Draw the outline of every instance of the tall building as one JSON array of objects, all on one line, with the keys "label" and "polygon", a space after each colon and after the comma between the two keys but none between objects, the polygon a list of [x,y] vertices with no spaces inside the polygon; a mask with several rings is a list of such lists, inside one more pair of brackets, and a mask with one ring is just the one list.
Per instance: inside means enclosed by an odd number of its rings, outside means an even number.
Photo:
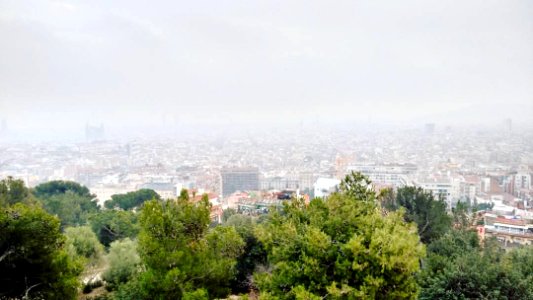
[{"label": "tall building", "polygon": [[514,182],[514,191],[517,192],[521,189],[531,189],[531,174],[524,172],[520,172],[515,175]]},{"label": "tall building", "polygon": [[223,168],[221,171],[221,187],[223,196],[227,196],[237,191],[243,191],[258,190],[260,189],[259,172],[258,168]]},{"label": "tall building", "polygon": [[307,193],[312,191],[314,187],[314,184],[316,179],[313,173],[308,171],[302,171],[304,172],[300,172],[298,180],[299,182],[299,188],[301,192],[305,192]]},{"label": "tall building", "polygon": [[448,178],[430,178],[432,179],[420,180],[414,180],[414,185],[422,188],[424,191],[432,193],[434,197],[438,199],[440,196],[447,204],[449,209],[451,209],[453,203],[452,203],[454,191],[454,183]]}]

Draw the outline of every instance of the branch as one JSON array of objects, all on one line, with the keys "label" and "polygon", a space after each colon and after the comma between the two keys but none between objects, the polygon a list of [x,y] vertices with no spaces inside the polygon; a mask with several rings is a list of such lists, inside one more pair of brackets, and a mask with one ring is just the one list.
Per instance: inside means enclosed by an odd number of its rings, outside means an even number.
[{"label": "branch", "polygon": [[2,255],[1,257],[0,255],[0,262],[4,260],[7,256],[15,252],[13,249],[11,249],[7,251],[3,254]]},{"label": "branch", "polygon": [[118,236],[120,235],[116,233],[110,229],[106,226],[103,226],[104,229],[108,232],[114,236]]},{"label": "branch", "polygon": [[43,283],[38,283],[34,285],[33,285],[27,289],[26,288],[25,294],[23,298],[24,299],[29,299],[28,294],[29,296],[29,291],[35,287],[40,285]]}]

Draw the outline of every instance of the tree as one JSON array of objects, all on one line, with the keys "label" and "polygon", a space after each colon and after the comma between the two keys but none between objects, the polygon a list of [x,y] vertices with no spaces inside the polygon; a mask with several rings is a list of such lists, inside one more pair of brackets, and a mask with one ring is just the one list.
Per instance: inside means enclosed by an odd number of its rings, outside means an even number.
[{"label": "tree", "polygon": [[257,267],[266,264],[267,254],[262,244],[254,234],[256,222],[253,217],[239,214],[232,214],[223,225],[225,226],[233,226],[245,243],[243,252],[237,259],[237,263],[235,267],[235,276],[230,280],[230,284],[233,294],[239,294],[249,292],[253,287],[252,276]]},{"label": "tree", "polygon": [[222,223],[224,223],[232,216],[237,214],[237,212],[236,210],[232,208],[228,208],[223,211],[222,219]]},{"label": "tree", "polygon": [[406,210],[404,216],[406,222],[416,222],[418,229],[418,233],[422,242],[426,244],[439,238],[451,228],[452,219],[448,214],[446,210],[446,203],[441,199],[435,199],[431,192],[426,192],[420,188],[410,186],[399,188],[395,193],[389,190],[382,198],[383,207],[392,211],[400,209],[402,207]]},{"label": "tree", "polygon": [[81,257],[85,259],[87,263],[93,265],[97,264],[100,260],[104,252],[102,247],[93,231],[87,226],[80,227],[69,227],[65,229],[66,242],[67,246],[72,246],[74,250],[76,255]]},{"label": "tree", "polygon": [[91,215],[89,219],[92,230],[95,232],[100,242],[107,248],[114,241],[126,238],[134,238],[138,235],[139,229],[137,215],[130,211],[105,210],[98,213]]},{"label": "tree", "polygon": [[35,205],[31,206],[22,203],[18,203],[10,207],[0,208],[0,298],[23,298],[70,299],[74,299],[77,293],[78,281],[77,277],[81,270],[81,265],[70,259],[64,248],[64,238],[60,231],[60,223],[57,218],[49,215],[41,208]]},{"label": "tree", "polygon": [[34,188],[32,192],[38,198],[42,199],[57,195],[62,195],[70,192],[77,195],[81,197],[85,197],[94,200],[95,196],[91,194],[88,188],[79,184],[78,182],[57,180],[55,181],[50,181],[39,185]]},{"label": "tree", "polygon": [[533,264],[533,250],[532,246],[513,250],[507,253],[500,248],[496,241],[488,240],[481,246],[475,232],[460,229],[451,231],[428,246],[428,256],[424,263],[423,271],[419,276],[419,283],[422,289],[420,299],[533,299],[533,287],[531,283],[533,276],[531,268]]},{"label": "tree", "polygon": [[100,272],[99,269],[102,267],[104,250],[102,245],[99,242],[94,233],[87,225],[82,227],[69,227],[65,229],[66,243],[66,250],[70,257],[74,260],[80,261],[84,267],[82,276],[84,283],[91,283],[97,278]]},{"label": "tree", "polygon": [[470,224],[470,220],[469,213],[470,208],[468,204],[464,202],[459,201],[456,205],[456,207],[452,209],[453,222],[455,227],[467,228]]},{"label": "tree", "polygon": [[51,214],[56,215],[60,218],[62,227],[71,226],[78,226],[85,225],[90,214],[98,211],[99,209],[95,196],[91,194],[88,188],[75,182],[67,181],[52,181],[38,185],[31,192],[42,202],[44,209]]},{"label": "tree", "polygon": [[139,281],[145,298],[158,299],[182,299],[205,298],[208,294],[210,298],[225,297],[229,292],[229,281],[236,263],[235,259],[241,253],[244,243],[233,227],[215,227],[209,231],[210,217],[210,205],[206,198],[197,203],[192,203],[184,193],[177,200],[164,202],[153,200],[145,203],[141,212],[140,218],[141,230],[139,236],[139,251],[146,270],[140,277]]},{"label": "tree", "polygon": [[285,204],[281,210],[273,211],[266,222],[257,227],[256,232],[259,241],[263,243],[268,254],[268,269],[254,274],[262,296],[283,299],[321,299],[325,298],[346,299],[416,298],[418,287],[413,275],[419,270],[419,260],[425,255],[424,247],[420,242],[414,225],[405,222],[401,211],[382,214],[374,192],[369,186],[369,180],[359,174],[352,173],[346,177],[340,187],[340,192],[331,195],[326,199],[313,199],[307,206],[302,199],[297,199]]},{"label": "tree", "polygon": [[476,205],[475,205],[473,209],[473,212],[490,210],[494,207],[494,203],[481,203]]},{"label": "tree", "polygon": [[29,191],[26,187],[23,181],[19,179],[15,179],[11,177],[7,177],[7,178],[0,181],[0,206],[6,207],[4,206],[12,205],[16,203],[23,202],[27,203],[31,202],[31,197]]},{"label": "tree", "polygon": [[138,253],[137,252],[137,243],[127,238],[125,239],[119,240],[112,242],[107,256],[107,260],[109,264],[109,267],[103,275],[103,279],[108,283],[111,288],[115,288],[127,282],[136,276],[140,272],[141,261]]},{"label": "tree", "polygon": [[71,226],[81,226],[86,224],[90,215],[99,211],[96,201],[93,200],[85,196],[81,196],[78,194],[71,191],[67,191],[63,194],[55,194],[41,200],[45,209],[51,214],[58,216],[61,221],[62,227]]},{"label": "tree", "polygon": [[116,194],[111,197],[111,199],[105,202],[104,206],[109,209],[116,208],[120,208],[124,210],[130,210],[134,208],[138,207],[147,201],[155,199],[157,200],[161,200],[160,196],[154,191],[150,189],[141,189],[141,190],[125,193],[127,194]]}]

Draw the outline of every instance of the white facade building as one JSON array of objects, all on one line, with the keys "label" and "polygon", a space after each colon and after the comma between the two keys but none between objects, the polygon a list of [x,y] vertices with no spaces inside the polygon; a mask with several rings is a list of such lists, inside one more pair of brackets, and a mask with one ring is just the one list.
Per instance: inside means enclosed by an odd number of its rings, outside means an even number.
[{"label": "white facade building", "polygon": [[341,181],[337,179],[333,178],[318,178],[314,185],[314,197],[326,197],[330,195],[332,193],[338,190]]},{"label": "white facade building", "polygon": [[413,164],[373,164],[369,163],[367,164],[357,164],[351,165],[346,168],[348,172],[354,171],[355,172],[359,172],[367,177],[374,183],[389,185],[396,187],[408,185],[409,180],[409,176],[417,172],[417,166]]},{"label": "white facade building", "polygon": [[531,174],[523,172],[522,172],[515,174],[515,178],[514,182],[515,186],[515,191],[517,191],[521,189],[531,189]]}]

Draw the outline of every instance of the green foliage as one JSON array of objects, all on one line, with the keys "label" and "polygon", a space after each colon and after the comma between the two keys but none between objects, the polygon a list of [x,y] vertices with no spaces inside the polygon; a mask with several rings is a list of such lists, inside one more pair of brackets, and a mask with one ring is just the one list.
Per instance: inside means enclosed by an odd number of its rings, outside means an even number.
[{"label": "green foliage", "polygon": [[229,208],[223,211],[222,219],[222,223],[224,223],[232,216],[237,214],[237,211],[235,209]]},{"label": "green foliage", "polygon": [[526,282],[533,282],[533,246],[525,246],[511,250],[507,254],[502,262],[505,268],[514,270],[518,275],[523,277]]},{"label": "green foliage", "polygon": [[224,226],[233,226],[245,243],[244,250],[242,254],[237,259],[237,263],[235,267],[235,276],[230,280],[230,284],[233,294],[246,293],[252,289],[252,277],[253,273],[258,266],[267,264],[266,263],[267,254],[262,244],[254,234],[255,221],[252,217],[239,214],[233,214],[224,224]]},{"label": "green foliage", "polygon": [[441,199],[435,199],[431,193],[423,191],[421,188],[411,187],[405,187],[397,189],[396,193],[389,191],[382,198],[382,204],[384,208],[393,211],[402,207],[406,210],[404,216],[406,222],[416,222],[418,229],[418,233],[422,242],[427,244],[439,238],[451,228],[452,219],[448,214],[446,210],[446,203]]},{"label": "green foliage", "polygon": [[470,225],[470,221],[469,212],[470,208],[468,204],[464,202],[459,201],[456,205],[456,207],[452,209],[453,221],[455,227],[466,228]]},{"label": "green foliage", "polygon": [[96,236],[92,230],[87,225],[82,227],[69,227],[65,229],[66,243],[67,247],[72,246],[77,256],[82,257],[87,260],[88,263],[92,264],[96,264],[101,259],[104,252],[103,247],[99,242]]},{"label": "green foliage", "polygon": [[197,290],[190,292],[185,292],[183,296],[183,300],[207,300],[209,299],[207,291],[204,289],[197,289]]},{"label": "green foliage", "polygon": [[255,277],[263,298],[294,299],[322,299],[326,297],[337,299],[379,299],[416,298],[418,288],[413,275],[419,270],[419,261],[425,254],[424,246],[420,242],[413,225],[404,222],[403,212],[394,212],[384,216],[375,201],[376,195],[369,187],[369,180],[359,174],[351,174],[341,183],[341,192],[332,194],[327,200],[315,199],[307,206],[303,200],[294,200],[290,203],[285,203],[283,209],[271,213],[268,220],[257,227],[256,232],[259,241],[263,243],[268,254],[269,269],[256,273]]},{"label": "green foliage", "polygon": [[107,257],[107,260],[109,264],[109,267],[103,275],[103,279],[113,288],[127,282],[139,273],[141,261],[138,253],[137,252],[137,247],[136,242],[129,239],[125,239],[121,240],[115,241],[111,244]]},{"label": "green foliage", "polygon": [[30,297],[40,297],[48,299],[74,299],[77,293],[78,283],[77,275],[81,272],[81,266],[70,259],[63,248],[64,238],[60,231],[60,223],[58,219],[46,213],[42,208],[19,203],[9,207],[0,209],[0,298],[16,297],[21,298],[26,295]]},{"label": "green foliage", "polygon": [[477,204],[474,208],[473,211],[492,210],[493,206],[494,208],[494,203],[479,203],[481,204]]},{"label": "green foliage", "polygon": [[369,202],[374,202],[376,198],[375,193],[369,192],[371,181],[366,177],[360,173],[354,172],[352,170],[351,174],[345,176],[340,185],[340,189],[344,195],[354,198],[358,198],[358,201]]},{"label": "green foliage", "polygon": [[525,248],[512,250],[506,254],[494,241],[487,240],[482,248],[477,238],[477,233],[463,230],[455,230],[448,233],[428,247],[428,257],[424,263],[424,269],[419,278],[419,282],[422,288],[420,299],[533,299],[533,288],[531,284],[533,277],[532,269],[533,261],[533,250],[532,246]]},{"label": "green foliage", "polygon": [[99,270],[103,264],[103,257],[104,251],[103,247],[99,242],[96,236],[88,226],[81,227],[69,227],[65,229],[66,244],[65,242],[67,252],[73,261],[78,261],[84,266],[81,279],[87,284],[95,283],[94,280],[98,278]]},{"label": "green foliage", "polygon": [[31,199],[29,191],[26,187],[23,181],[19,179],[15,179],[11,177],[7,177],[7,178],[0,181],[0,207],[3,207],[15,204],[16,203],[23,202],[29,204]]},{"label": "green foliage", "polygon": [[51,214],[60,217],[62,227],[71,226],[80,226],[86,224],[90,214],[99,211],[99,208],[95,196],[90,193],[88,188],[77,183],[68,181],[51,181],[39,185],[33,189],[33,193],[43,204],[44,209]]},{"label": "green foliage", "polygon": [[61,195],[70,192],[79,196],[91,199],[95,198],[95,196],[91,194],[88,188],[79,184],[80,183],[69,181],[64,181],[58,180],[56,181],[50,181],[39,185],[34,188],[32,192],[38,198],[42,199],[51,197],[57,195]]},{"label": "green foliage", "polygon": [[134,238],[138,235],[139,229],[137,215],[130,211],[104,210],[89,217],[91,228],[96,234],[100,242],[107,248],[114,241],[126,238]]},{"label": "green foliage", "polygon": [[140,206],[146,201],[155,199],[157,200],[161,200],[160,196],[154,191],[150,189],[141,189],[141,190],[125,193],[127,194],[116,194],[111,197],[111,199],[105,202],[104,206],[109,209],[116,208],[120,208],[124,210],[130,210]]},{"label": "green foliage", "polygon": [[62,227],[71,226],[81,226],[86,224],[90,215],[95,212],[99,211],[96,201],[93,200],[84,196],[79,195],[68,190],[65,194],[56,194],[49,197],[41,199],[44,208],[51,214],[58,216],[61,221]]},{"label": "green foliage", "polygon": [[150,295],[146,294],[146,290],[149,288],[143,289],[141,282],[138,278],[133,278],[133,279],[121,285],[119,285],[117,290],[113,294],[113,300],[136,300],[151,299],[155,299],[155,297],[150,297]]},{"label": "green foliage", "polygon": [[235,258],[241,254],[244,243],[233,227],[216,227],[208,232],[210,217],[210,205],[205,199],[198,203],[191,203],[186,195],[182,195],[177,201],[149,201],[144,204],[140,217],[141,231],[139,235],[139,251],[146,270],[139,278],[144,295],[150,295],[150,299],[179,299],[187,297],[201,297],[197,289],[205,289],[211,298],[226,296],[229,292],[229,281],[235,265]]},{"label": "green foliage", "polygon": [[[533,247],[524,247],[505,252],[492,239],[480,244],[476,233],[466,230],[470,227],[469,207],[460,201],[449,216],[445,202],[418,188],[412,187],[383,191],[378,197],[370,187],[370,181],[360,174],[352,173],[342,181],[339,191],[326,199],[314,199],[308,205],[301,199],[290,200],[283,207],[259,218],[241,215],[232,210],[224,211],[223,226],[210,227],[210,206],[206,196],[198,203],[190,202],[187,190],[182,190],[177,201],[162,201],[153,190],[145,190],[114,196],[106,204],[111,209],[100,211],[88,189],[74,182],[56,181],[43,184],[30,191],[24,185],[23,181],[10,178],[0,181],[0,298],[23,297],[52,299],[73,299],[78,291],[80,273],[86,279],[101,272],[104,249],[100,242],[110,249],[106,259],[110,267],[102,274],[114,299],[203,299],[224,298],[230,293],[239,294],[260,288],[260,299],[413,299],[418,296],[422,299],[533,299]],[[63,236],[60,231],[60,223],[66,229]],[[427,244],[428,256],[424,257],[426,248],[420,241]],[[88,291],[94,287],[90,283],[84,287]],[[132,210],[141,207],[139,215]],[[60,218],[47,214],[44,209]]]}]

